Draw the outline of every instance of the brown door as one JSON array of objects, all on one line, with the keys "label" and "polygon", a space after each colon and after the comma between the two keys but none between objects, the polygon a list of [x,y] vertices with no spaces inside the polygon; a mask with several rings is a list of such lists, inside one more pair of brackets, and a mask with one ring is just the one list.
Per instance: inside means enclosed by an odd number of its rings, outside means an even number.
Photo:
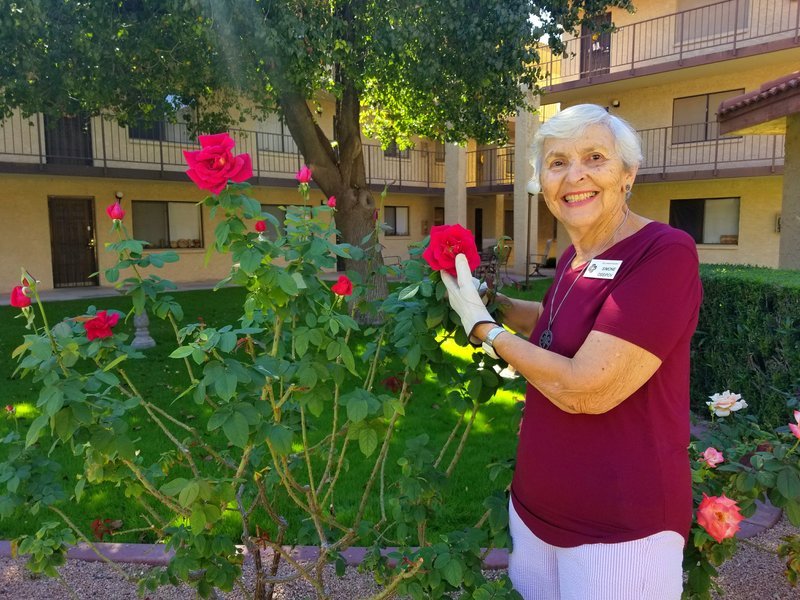
[{"label": "brown door", "polygon": [[92,166],[92,146],[90,120],[85,114],[76,116],[66,116],[56,120],[45,118],[45,134],[46,157],[48,164]]},{"label": "brown door", "polygon": [[580,67],[581,77],[588,77],[608,73],[610,69],[611,43],[611,33],[607,31],[601,32],[603,28],[611,25],[611,13],[607,13],[603,16],[596,18],[590,23],[582,25],[581,34],[581,62]]},{"label": "brown door", "polygon": [[93,286],[98,285],[95,240],[94,207],[93,198],[49,197],[49,211],[54,288]]}]

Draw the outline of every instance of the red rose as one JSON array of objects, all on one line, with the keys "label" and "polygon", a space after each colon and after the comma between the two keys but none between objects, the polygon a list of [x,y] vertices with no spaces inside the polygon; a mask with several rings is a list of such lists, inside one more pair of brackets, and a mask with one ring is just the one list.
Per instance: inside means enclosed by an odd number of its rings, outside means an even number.
[{"label": "red rose", "polygon": [[331,196],[327,201],[327,206],[331,208],[335,208],[336,206],[336,201],[337,203],[335,196]]},{"label": "red rose", "polygon": [[337,283],[332,286],[331,289],[335,294],[342,296],[348,296],[352,295],[353,291],[353,285],[347,276],[341,275],[338,280]]},{"label": "red rose", "polygon": [[112,204],[107,206],[106,211],[109,217],[113,220],[118,221],[123,219],[125,215],[125,211],[123,210],[119,201]]},{"label": "red rose", "polygon": [[27,307],[31,305],[31,299],[26,295],[22,286],[17,286],[12,289],[10,296],[10,302],[11,306],[19,308]]},{"label": "red rose", "polygon": [[733,537],[740,528],[739,524],[744,518],[739,511],[737,503],[723,494],[719,496],[708,496],[704,493],[697,512],[697,521],[706,531],[710,536],[720,543],[725,539]]},{"label": "red rose", "polygon": [[6,412],[9,413],[14,413],[15,411],[15,407],[12,405],[6,405],[5,408]]},{"label": "red rose", "polygon": [[479,266],[480,258],[472,232],[459,225],[449,225],[433,226],[430,235],[430,243],[423,253],[422,256],[433,270],[443,270],[455,277],[457,276],[455,265],[455,257],[462,252],[466,256],[470,269],[473,270]]},{"label": "red rose", "polygon": [[256,222],[254,227],[256,232],[261,233],[263,233],[266,229],[266,223],[264,220],[260,220]]},{"label": "red rose", "polygon": [[88,340],[101,339],[113,336],[112,327],[116,325],[119,319],[119,313],[114,313],[110,314],[106,311],[98,311],[95,317],[84,322],[84,326]]},{"label": "red rose", "polygon": [[296,175],[296,180],[301,184],[305,183],[305,184],[309,183],[312,178],[312,173],[309,167],[305,165],[303,165]]},{"label": "red rose", "polygon": [[235,144],[234,140],[226,133],[210,135],[202,135],[197,137],[202,149],[198,151],[184,151],[184,155],[189,166],[187,174],[200,188],[207,190],[214,194],[218,194],[226,187],[228,180],[243,182],[250,178],[253,174],[250,156],[246,153],[234,156],[231,151]]}]

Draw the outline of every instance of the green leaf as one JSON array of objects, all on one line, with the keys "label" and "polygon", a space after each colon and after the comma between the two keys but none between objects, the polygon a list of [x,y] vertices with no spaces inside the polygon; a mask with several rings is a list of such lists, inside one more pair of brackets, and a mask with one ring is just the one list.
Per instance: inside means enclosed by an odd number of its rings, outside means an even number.
[{"label": "green leaf", "polygon": [[267,435],[276,452],[281,455],[285,455],[290,453],[292,448],[292,431],[289,429],[282,425],[276,425],[272,424],[267,432]]},{"label": "green leaf", "polygon": [[249,435],[249,427],[246,419],[240,412],[233,412],[225,422],[223,426],[224,433],[231,443],[240,448],[246,447]]},{"label": "green leaf", "polygon": [[167,496],[173,497],[179,494],[184,487],[188,484],[188,480],[184,478],[177,478],[173,480],[164,484],[160,489],[161,493]]},{"label": "green leaf", "polygon": [[223,425],[230,415],[230,412],[226,410],[217,410],[209,419],[207,426],[208,431],[213,431]]},{"label": "green leaf", "polygon": [[368,414],[368,402],[362,395],[353,394],[348,396],[346,406],[348,419],[354,422],[362,421]]},{"label": "green leaf", "polygon": [[800,497],[800,478],[796,469],[791,467],[786,467],[778,473],[776,485],[779,492],[788,500],[794,500]]},{"label": "green leaf", "polygon": [[78,481],[75,487],[75,500],[79,503],[83,494],[84,489],[86,484],[86,478],[81,477]]},{"label": "green leaf", "polygon": [[358,376],[353,355],[349,347],[345,343],[339,344],[340,353],[343,362],[347,369],[354,375]]},{"label": "green leaf", "polygon": [[248,248],[239,256],[239,266],[242,271],[249,275],[253,275],[257,270],[261,264],[263,255],[258,249],[252,248]]},{"label": "green leaf", "polygon": [[359,432],[359,446],[362,453],[367,457],[371,455],[376,449],[378,442],[377,432],[373,429],[366,427]]},{"label": "green leaf", "polygon": [[787,502],[783,509],[787,517],[793,526],[800,527],[800,501],[793,499]]},{"label": "green leaf", "polygon": [[50,418],[46,415],[39,415],[32,423],[26,435],[26,449],[36,442],[40,436],[44,427],[48,424]]},{"label": "green leaf", "polygon": [[420,289],[420,286],[417,282],[406,287],[398,293],[398,300],[403,301],[408,300],[414,297]]},{"label": "green leaf", "polygon": [[178,359],[186,357],[192,354],[195,349],[193,346],[182,346],[175,349],[169,356],[170,358],[174,358]]},{"label": "green leaf", "polygon": [[198,497],[200,489],[198,483],[195,481],[190,481],[180,492],[178,498],[179,504],[184,507],[189,507]]},{"label": "green leaf", "polygon": [[190,527],[195,535],[198,535],[203,532],[207,521],[205,512],[202,505],[196,505],[193,510],[189,520]]}]

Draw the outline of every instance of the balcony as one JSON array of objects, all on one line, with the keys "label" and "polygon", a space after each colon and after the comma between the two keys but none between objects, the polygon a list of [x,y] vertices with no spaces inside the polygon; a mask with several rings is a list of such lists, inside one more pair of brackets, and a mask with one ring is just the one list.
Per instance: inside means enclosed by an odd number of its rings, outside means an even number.
[{"label": "balcony", "polygon": [[[0,124],[0,172],[58,174],[109,177],[186,180],[183,150],[199,150],[197,142],[190,139],[185,126],[179,124],[157,123],[140,127],[123,127],[113,121],[100,117],[87,118],[68,117],[49,122],[42,115],[33,115],[28,119],[16,114]],[[442,194],[444,186],[444,160],[432,149],[385,150],[375,144],[363,144],[367,182],[377,190],[387,186],[394,191]],[[288,186],[296,186],[295,174],[305,161],[291,136],[250,130],[230,129],[229,133],[236,141],[236,153],[250,153],[254,171],[253,184]]]},{"label": "balcony", "polygon": [[667,180],[705,179],[719,177],[739,177],[769,175],[782,172],[784,161],[784,135],[773,135],[719,136],[716,122],[639,130],[644,158],[637,177],[638,182],[655,182]]},{"label": "balcony", "polygon": [[637,76],[657,73],[729,59],[796,47],[800,48],[800,13],[797,0],[727,0],[718,3],[621,26],[612,33],[597,34],[585,30],[580,36],[565,39],[566,51],[562,57],[552,56],[546,46],[541,49],[543,69],[546,73],[544,83],[550,93]]},{"label": "balcony", "polygon": [[466,187],[473,193],[507,192],[512,190],[514,181],[514,146],[506,146],[499,148],[480,149],[475,151],[466,152],[467,176]]}]

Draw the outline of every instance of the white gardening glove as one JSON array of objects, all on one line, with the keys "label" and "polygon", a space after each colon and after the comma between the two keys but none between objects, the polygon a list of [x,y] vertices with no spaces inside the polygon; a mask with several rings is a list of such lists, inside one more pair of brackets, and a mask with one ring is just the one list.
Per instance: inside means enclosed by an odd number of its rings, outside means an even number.
[{"label": "white gardening glove", "polygon": [[484,305],[487,305],[489,300],[488,290],[488,286],[486,282],[482,282],[478,279],[472,276],[472,282],[480,297]]},{"label": "white gardening glove", "polygon": [[471,335],[472,331],[476,324],[484,322],[495,322],[484,305],[479,292],[475,287],[467,259],[463,253],[456,256],[455,264],[458,277],[457,280],[445,271],[441,271],[441,277],[448,291],[448,299],[451,306],[458,314],[461,319],[465,331],[472,344],[480,344],[481,340]]}]

